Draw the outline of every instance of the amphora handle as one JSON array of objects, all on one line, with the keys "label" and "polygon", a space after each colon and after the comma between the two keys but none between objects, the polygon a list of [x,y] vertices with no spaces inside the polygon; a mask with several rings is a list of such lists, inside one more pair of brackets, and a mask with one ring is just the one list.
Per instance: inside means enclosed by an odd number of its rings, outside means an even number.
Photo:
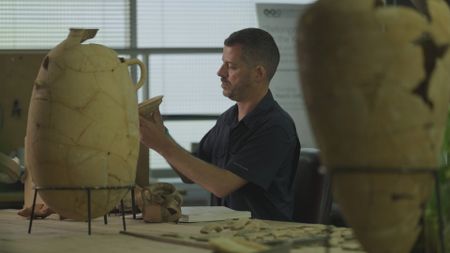
[{"label": "amphora handle", "polygon": [[129,66],[136,64],[138,64],[140,69],[140,78],[136,85],[136,90],[137,90],[142,87],[147,77],[147,70],[143,62],[138,59],[134,58],[132,59],[128,59],[123,62]]}]

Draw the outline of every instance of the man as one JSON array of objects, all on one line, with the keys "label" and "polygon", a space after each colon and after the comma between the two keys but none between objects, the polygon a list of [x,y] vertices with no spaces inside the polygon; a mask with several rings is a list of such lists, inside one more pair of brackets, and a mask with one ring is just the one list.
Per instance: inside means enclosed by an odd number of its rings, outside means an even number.
[{"label": "man", "polygon": [[293,209],[293,186],[300,150],[300,145],[293,120],[274,100],[269,88],[270,81],[274,75],[279,62],[279,51],[271,35],[263,30],[255,28],[248,28],[233,33],[225,40],[222,59],[223,63],[216,74],[221,78],[223,94],[237,103],[220,116],[215,125],[203,138],[200,143],[197,157],[193,156],[179,146],[165,134],[159,111],[154,113],[153,122],[140,117],[141,142],[161,154],[180,175],[198,184],[222,200],[224,205],[236,210],[249,210],[254,218],[277,220],[291,220]]}]

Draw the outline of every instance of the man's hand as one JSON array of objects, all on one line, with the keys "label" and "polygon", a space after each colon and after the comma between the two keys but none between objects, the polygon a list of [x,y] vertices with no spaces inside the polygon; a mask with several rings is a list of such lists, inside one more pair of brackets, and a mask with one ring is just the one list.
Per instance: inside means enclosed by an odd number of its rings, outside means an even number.
[{"label": "man's hand", "polygon": [[165,133],[165,128],[162,121],[161,115],[159,109],[155,110],[150,119],[146,118],[141,115],[139,120],[140,128],[140,133],[141,143],[142,143],[149,148],[153,149],[160,153],[162,148],[167,144],[168,139]]},{"label": "man's hand", "polygon": [[146,118],[140,115],[140,127],[141,143],[150,148],[153,149],[163,156],[173,167],[190,180],[200,185],[218,197],[223,197],[238,189],[247,183],[247,181],[227,170],[219,168],[213,165],[203,161],[195,157],[178,145],[165,133],[165,128],[163,124],[159,110],[158,110],[153,113],[152,118]]}]

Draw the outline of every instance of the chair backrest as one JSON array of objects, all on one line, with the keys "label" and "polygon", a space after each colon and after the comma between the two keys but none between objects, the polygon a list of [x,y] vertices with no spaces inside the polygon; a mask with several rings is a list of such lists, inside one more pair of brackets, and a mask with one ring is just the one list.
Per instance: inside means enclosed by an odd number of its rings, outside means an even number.
[{"label": "chair backrest", "polygon": [[328,222],[328,217],[330,213],[332,197],[331,199],[330,183],[327,176],[319,171],[320,166],[319,151],[312,149],[301,149],[299,162],[294,185],[295,195],[295,202],[293,220],[297,222],[308,223],[320,223],[324,224]]}]

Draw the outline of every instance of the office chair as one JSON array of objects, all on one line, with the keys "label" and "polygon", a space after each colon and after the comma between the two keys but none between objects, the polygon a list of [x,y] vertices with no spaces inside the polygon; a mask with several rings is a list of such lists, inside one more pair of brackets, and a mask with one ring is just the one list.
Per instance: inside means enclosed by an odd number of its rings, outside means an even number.
[{"label": "office chair", "polygon": [[330,186],[330,179],[324,172],[320,172],[320,166],[319,151],[315,149],[301,149],[299,162],[294,184],[294,198],[295,204],[294,209],[293,222],[309,223],[330,224],[330,215],[332,207],[332,198]]}]

